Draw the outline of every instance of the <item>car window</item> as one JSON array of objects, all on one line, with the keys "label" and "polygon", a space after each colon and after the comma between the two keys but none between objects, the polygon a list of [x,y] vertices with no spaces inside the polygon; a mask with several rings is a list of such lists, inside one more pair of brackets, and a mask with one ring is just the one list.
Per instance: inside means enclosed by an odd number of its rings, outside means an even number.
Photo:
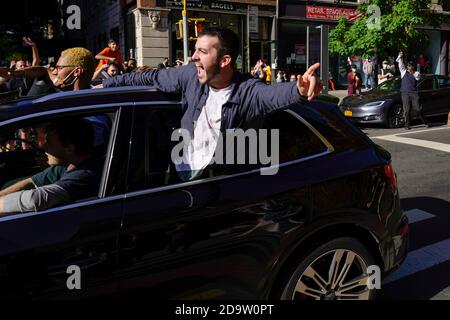
[{"label": "car window", "polygon": [[419,90],[431,90],[435,89],[434,86],[434,78],[430,77],[432,78],[426,78],[419,82],[418,86],[419,88]]},{"label": "car window", "polygon": [[171,151],[176,142],[171,141],[172,132],[180,127],[181,109],[177,106],[164,106],[160,108],[156,107],[140,107],[136,109],[133,120],[132,146],[130,156],[130,163],[127,186],[127,191],[137,191],[181,182],[177,177],[174,165],[171,160]]},{"label": "car window", "polygon": [[446,77],[438,76],[437,79],[439,84],[439,88],[450,88],[450,78]]},{"label": "car window", "polygon": [[[294,111],[280,111],[272,114],[266,117],[262,129],[267,131],[267,137],[261,133],[261,130],[256,130],[257,143],[258,149],[248,143],[243,147],[239,148],[239,154],[245,150],[245,157],[246,161],[244,165],[231,165],[227,164],[215,170],[215,175],[227,175],[247,171],[258,168],[270,166],[276,160],[281,164],[319,154],[328,150],[328,148],[303,120]],[[258,154],[256,164],[249,161],[254,154]],[[266,160],[270,158],[272,162],[267,164],[267,161],[261,161],[261,151]],[[278,156],[273,155],[278,149]],[[277,143],[278,147],[274,148],[274,143]],[[234,154],[238,153],[235,148]],[[260,148],[265,145],[264,149]]]},{"label": "car window", "polygon": [[[49,117],[15,123],[7,128],[0,129],[0,195],[6,201],[20,201],[18,207],[10,206],[23,212],[44,210],[54,207],[98,197],[106,156],[110,141],[111,130],[116,120],[116,112],[102,113],[98,112]],[[22,196],[18,197],[22,191],[27,191]]]},{"label": "car window", "polygon": [[395,77],[384,82],[375,88],[374,91],[379,92],[395,92],[400,91],[401,83],[401,78],[397,77]]},{"label": "car window", "polygon": [[[286,111],[281,111],[267,117],[262,130],[244,130],[245,138],[234,136],[238,130],[229,131],[234,139],[232,145],[228,145],[230,136],[223,137],[223,157],[217,155],[217,148],[214,160],[197,179],[240,173],[277,163],[262,161],[261,154],[272,160],[277,159],[281,163],[295,160],[318,154],[327,151],[327,147],[313,131],[298,117]],[[172,133],[180,127],[181,111],[178,107],[172,108],[165,106],[161,108],[143,108],[135,110],[132,140],[132,148],[130,156],[130,165],[127,186],[127,191],[137,191],[180,183],[185,181],[176,170],[171,154],[175,146],[180,141],[171,141]],[[273,152],[279,150],[278,157],[274,157]],[[278,148],[274,149],[272,142],[277,143]],[[265,149],[261,149],[261,143],[265,144]]]},{"label": "car window", "polygon": [[279,130],[279,137],[280,163],[296,160],[317,154],[327,151],[327,147],[312,130],[293,113],[286,111],[282,111],[273,114],[267,117],[264,127],[273,130]]}]

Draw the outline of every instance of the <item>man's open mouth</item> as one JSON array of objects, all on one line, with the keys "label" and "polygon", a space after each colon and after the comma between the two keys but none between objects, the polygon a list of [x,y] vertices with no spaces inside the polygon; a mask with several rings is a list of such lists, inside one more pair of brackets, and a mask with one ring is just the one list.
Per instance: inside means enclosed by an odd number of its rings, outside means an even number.
[{"label": "man's open mouth", "polygon": [[199,76],[203,73],[204,69],[202,66],[198,65],[196,65],[197,69],[197,75]]}]

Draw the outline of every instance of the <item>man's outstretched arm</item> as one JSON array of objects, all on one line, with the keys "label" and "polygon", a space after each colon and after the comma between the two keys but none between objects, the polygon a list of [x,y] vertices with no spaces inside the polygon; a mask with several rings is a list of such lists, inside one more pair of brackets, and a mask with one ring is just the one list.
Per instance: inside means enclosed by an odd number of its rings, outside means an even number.
[{"label": "man's outstretched arm", "polygon": [[249,110],[248,117],[254,117],[260,115],[265,115],[285,107],[293,103],[300,101],[311,101],[318,95],[319,95],[322,88],[322,84],[319,78],[315,74],[321,64],[317,63],[312,66],[302,75],[297,76],[297,82],[283,83],[267,86],[268,85],[259,84],[255,86],[249,100]]},{"label": "man's outstretched arm", "polygon": [[171,93],[177,93],[181,91],[182,87],[191,80],[193,75],[196,75],[195,65],[191,64],[180,68],[162,69],[157,69],[145,72],[134,72],[121,75],[110,78],[103,81],[103,87],[137,86],[152,86],[164,92]]}]

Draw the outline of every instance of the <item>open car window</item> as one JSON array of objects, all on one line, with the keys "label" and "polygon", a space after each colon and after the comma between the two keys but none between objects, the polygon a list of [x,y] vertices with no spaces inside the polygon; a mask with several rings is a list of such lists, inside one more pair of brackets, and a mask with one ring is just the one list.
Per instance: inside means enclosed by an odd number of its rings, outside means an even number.
[{"label": "open car window", "polygon": [[[65,116],[48,117],[25,122],[19,122],[4,128],[0,128],[0,195],[6,203],[6,213],[15,213],[35,211],[40,211],[55,207],[98,197],[100,186],[113,125],[116,120],[116,112],[104,113],[97,112]],[[8,206],[10,201],[18,202],[19,206],[16,211],[10,212],[15,205]]]}]

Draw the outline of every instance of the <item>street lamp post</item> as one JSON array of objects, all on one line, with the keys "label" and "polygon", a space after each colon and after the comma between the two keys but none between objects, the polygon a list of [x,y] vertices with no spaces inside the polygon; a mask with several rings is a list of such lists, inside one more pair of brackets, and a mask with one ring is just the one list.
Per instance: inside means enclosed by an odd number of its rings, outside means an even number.
[{"label": "street lamp post", "polygon": [[188,64],[188,27],[187,16],[186,1],[188,0],[183,0],[183,8],[182,12],[183,24],[183,45],[184,59],[184,63],[185,65]]},{"label": "street lamp post", "polygon": [[320,63],[321,63],[320,70],[320,77],[324,83],[322,92],[324,93],[328,93],[329,89],[329,78],[328,74],[329,70],[329,47],[328,43],[329,35],[329,26],[327,25],[321,25],[321,47],[320,45],[321,50]]}]

